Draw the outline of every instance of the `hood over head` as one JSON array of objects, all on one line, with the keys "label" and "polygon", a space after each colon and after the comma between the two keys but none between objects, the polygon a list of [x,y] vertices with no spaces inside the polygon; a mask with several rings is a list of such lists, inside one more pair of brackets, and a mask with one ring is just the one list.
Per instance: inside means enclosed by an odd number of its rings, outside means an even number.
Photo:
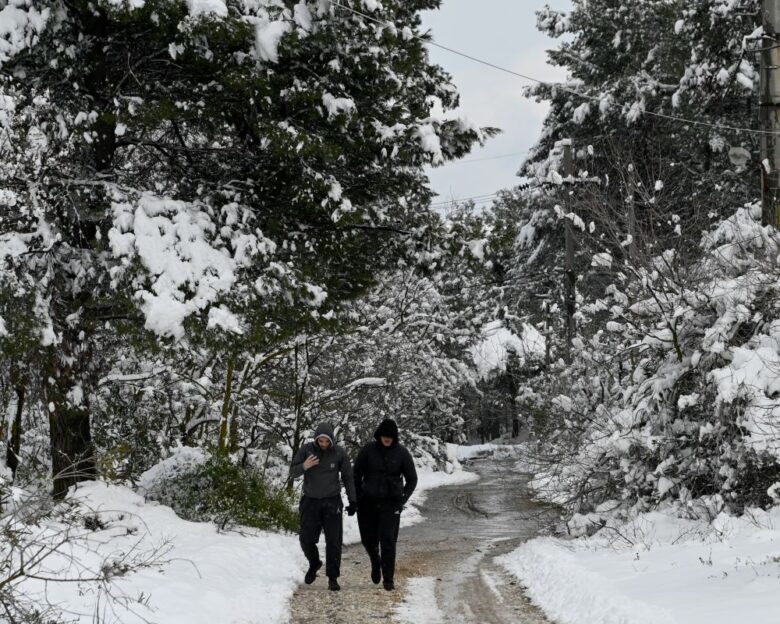
[{"label": "hood over head", "polygon": [[315,443],[318,438],[325,436],[324,437],[328,438],[332,446],[335,446],[335,437],[334,430],[332,425],[326,422],[322,422],[317,426],[315,430],[314,437]]},{"label": "hood over head", "polygon": [[383,436],[393,438],[393,445],[398,444],[399,438],[399,433],[397,423],[392,419],[385,419],[380,423],[375,432],[374,437],[377,442],[381,442],[380,438]]}]

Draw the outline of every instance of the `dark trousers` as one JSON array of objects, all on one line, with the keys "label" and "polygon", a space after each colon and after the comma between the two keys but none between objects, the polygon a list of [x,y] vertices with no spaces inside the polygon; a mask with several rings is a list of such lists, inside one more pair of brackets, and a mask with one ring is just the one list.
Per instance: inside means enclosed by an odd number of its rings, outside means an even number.
[{"label": "dark trousers", "polygon": [[317,544],[319,540],[320,533],[324,531],[326,547],[326,575],[330,578],[338,578],[340,574],[340,569],[342,545],[342,513],[343,505],[340,496],[320,499],[304,496],[301,500],[299,505],[300,519],[299,541],[303,552],[310,564],[317,564],[320,560]]},{"label": "dark trousers", "polygon": [[386,499],[365,499],[360,502],[357,513],[361,541],[372,561],[381,560],[381,568],[384,581],[393,581],[396,556],[396,545],[399,531],[401,510],[402,506],[400,502]]}]

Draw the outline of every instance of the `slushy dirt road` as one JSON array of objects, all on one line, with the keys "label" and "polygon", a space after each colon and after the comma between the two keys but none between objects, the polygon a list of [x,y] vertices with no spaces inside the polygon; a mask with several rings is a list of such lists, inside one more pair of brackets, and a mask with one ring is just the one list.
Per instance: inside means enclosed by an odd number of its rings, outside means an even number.
[{"label": "slushy dirt road", "polygon": [[473,483],[442,487],[430,491],[421,509],[426,521],[400,530],[395,592],[388,592],[370,582],[368,558],[359,543],[344,549],[340,592],[329,592],[321,575],[312,586],[301,586],[294,595],[291,605],[292,624],[370,624],[374,622],[429,624],[550,624],[525,597],[516,580],[493,561],[495,557],[509,552],[536,534],[547,512],[528,499],[524,478],[514,470],[514,460],[479,459],[469,463],[465,469],[479,473],[481,479]]}]

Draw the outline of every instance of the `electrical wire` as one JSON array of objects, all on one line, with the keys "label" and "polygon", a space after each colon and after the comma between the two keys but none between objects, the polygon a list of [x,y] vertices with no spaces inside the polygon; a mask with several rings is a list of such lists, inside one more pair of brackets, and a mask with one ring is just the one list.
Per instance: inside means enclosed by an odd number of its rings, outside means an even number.
[{"label": "electrical wire", "polygon": [[437,202],[432,203],[431,206],[448,205],[455,203],[469,201],[489,201],[497,197],[498,193],[492,193],[490,194],[477,195],[463,198],[453,198],[449,200],[441,200]]},{"label": "electrical wire", "polygon": [[[498,65],[436,42],[431,38],[426,38],[412,34],[411,36],[425,44],[439,48],[477,63],[531,82],[557,89],[583,99],[594,101],[613,109],[622,109],[621,105],[605,102],[599,97],[581,93],[558,83],[551,83]],[[640,113],[655,117],[691,125],[706,127],[714,129],[762,135],[778,135],[780,132],[711,123],[643,109]],[[381,20],[348,6],[341,4],[335,0],[331,0],[331,4],[383,26],[398,29],[395,25],[388,21]]]},{"label": "electrical wire", "polygon": [[446,164],[448,165],[454,165],[459,164],[476,162],[493,160],[506,158],[527,155],[531,150],[525,150],[527,151],[517,152],[493,156],[485,157],[463,160],[451,161]]},{"label": "electrical wire", "polygon": [[[489,203],[498,198],[501,192],[473,196],[461,198],[454,198],[447,200],[443,200],[429,204],[433,208],[447,207],[452,205],[469,201],[473,201],[477,205]],[[510,192],[514,190],[524,191],[541,189],[550,184],[541,184],[532,182],[530,183],[521,183],[508,190]]]}]

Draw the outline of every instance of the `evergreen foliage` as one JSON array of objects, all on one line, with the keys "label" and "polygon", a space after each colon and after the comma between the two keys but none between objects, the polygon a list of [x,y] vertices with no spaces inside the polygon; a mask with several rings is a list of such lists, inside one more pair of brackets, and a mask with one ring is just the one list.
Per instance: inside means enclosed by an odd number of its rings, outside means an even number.
[{"label": "evergreen foliage", "polygon": [[[552,104],[542,136],[523,169],[540,189],[525,192],[522,201],[498,200],[491,214],[500,222],[487,246],[494,261],[507,268],[508,287],[493,291],[493,299],[521,318],[531,319],[549,337],[547,364],[517,389],[516,401],[534,428],[539,444],[538,489],[574,514],[649,509],[659,505],[678,505],[683,513],[706,514],[771,505],[780,462],[773,378],[776,283],[775,233],[760,226],[760,211],[752,201],[760,188],[756,101],[758,77],[750,50],[759,18],[758,2],[574,2],[571,12],[539,11],[539,27],[554,36],[567,35],[550,57],[572,76],[566,84],[534,87],[530,92]],[[570,221],[576,242],[577,307],[573,357],[567,362],[563,314],[563,223]],[[568,180],[562,166],[563,139],[573,139],[575,176]]]},{"label": "evergreen foliage", "polygon": [[294,531],[298,529],[298,516],[293,496],[287,490],[270,487],[262,472],[253,467],[243,466],[232,458],[219,454],[214,454],[206,462],[157,481],[147,495],[151,498],[171,507],[180,517],[195,521],[212,521],[222,528],[239,525],[263,529]]},{"label": "evergreen foliage", "polygon": [[91,406],[105,377],[139,359],[114,360],[113,345],[132,343],[132,348],[160,350],[149,338],[186,340],[222,376],[224,423],[231,412],[232,375],[236,362],[276,349],[297,334],[333,324],[343,302],[366,291],[402,256],[414,264],[423,249],[430,193],[422,167],[457,157],[491,134],[461,120],[432,117],[434,100],[447,110],[457,106],[457,94],[442,69],[430,63],[419,37],[419,11],[437,6],[437,1],[384,2],[379,16],[398,27],[383,26],[322,1],[278,2],[58,2],[13,1],[17,30],[2,55],[3,166],[0,175],[0,200],[8,210],[0,223],[1,339],[36,372],[28,379],[50,423],[55,494],[63,496],[68,486],[95,473]]}]

